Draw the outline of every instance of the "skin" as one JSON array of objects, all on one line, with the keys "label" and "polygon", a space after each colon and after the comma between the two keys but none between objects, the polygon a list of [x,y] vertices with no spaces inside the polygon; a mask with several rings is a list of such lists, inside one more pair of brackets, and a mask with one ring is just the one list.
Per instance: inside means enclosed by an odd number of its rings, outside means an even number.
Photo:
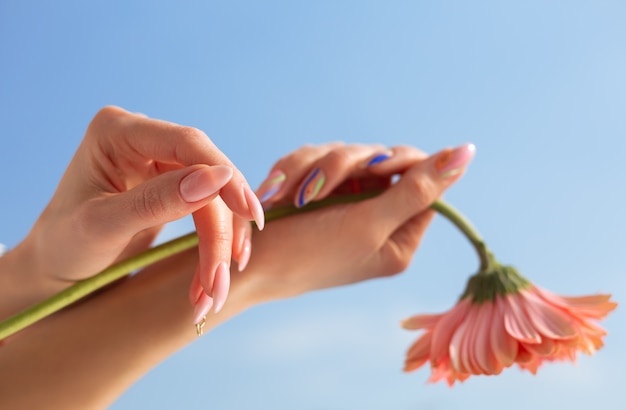
[{"label": "skin", "polygon": [[[229,273],[230,297],[218,314],[208,314],[204,331],[208,333],[221,323],[258,304],[293,297],[312,291],[395,275],[407,267],[433,215],[427,207],[460,177],[460,173],[452,177],[442,177],[434,165],[443,152],[427,158],[418,150],[408,147],[394,147],[390,159],[365,170],[363,166],[369,158],[380,153],[381,146],[347,146],[340,143],[315,147],[305,147],[279,160],[273,169],[282,169],[288,176],[287,181],[265,206],[269,207],[294,201],[303,180],[312,170],[319,167],[329,176],[317,199],[348,190],[354,180],[367,187],[388,187],[393,174],[402,174],[400,180],[376,198],[358,203],[339,205],[274,221],[261,232],[250,233],[253,252],[244,273],[232,266]],[[201,298],[209,297],[198,277],[202,256],[196,251],[188,251],[153,265],[104,291],[43,320],[9,339],[0,349],[0,408],[106,408],[128,387],[157,364],[197,338],[194,323],[197,314],[192,303],[199,292]],[[20,259],[21,252],[12,252],[0,259],[0,277],[31,263]],[[236,225],[237,218],[224,211],[228,203],[224,200],[220,223]],[[32,386],[37,386],[37,394],[32,394]],[[363,225],[364,220],[377,222]]]},{"label": "skin", "polygon": [[[216,267],[221,261],[230,265],[231,258],[241,259],[243,239],[252,231],[242,223],[254,219],[263,226],[262,208],[244,177],[231,162],[202,131],[128,112],[118,107],[106,107],[96,114],[87,129],[83,140],[67,169],[53,197],[24,240],[4,257],[5,261],[0,266],[0,318],[4,318],[56,293],[78,280],[91,276],[111,264],[148,248],[164,224],[192,213],[200,240],[198,271],[204,291],[213,297]],[[195,186],[210,188],[206,196],[189,202],[182,196],[185,178],[193,173],[198,176]],[[217,297],[224,301],[228,288]]]}]

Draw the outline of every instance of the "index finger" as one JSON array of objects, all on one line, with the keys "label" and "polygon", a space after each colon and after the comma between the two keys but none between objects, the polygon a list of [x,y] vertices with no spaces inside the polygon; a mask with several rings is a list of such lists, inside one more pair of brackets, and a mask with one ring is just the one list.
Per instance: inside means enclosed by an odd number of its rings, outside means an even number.
[{"label": "index finger", "polygon": [[[225,165],[231,167],[234,171],[233,178],[220,190],[220,196],[233,212],[249,220],[254,220],[261,230],[264,225],[264,216],[262,206],[243,175],[224,153],[223,154],[204,132],[196,128],[190,127],[131,113],[120,108],[114,107],[108,107],[99,113],[99,123],[103,122],[114,128],[115,133],[121,136],[126,147],[109,145],[111,149],[128,149],[134,155],[139,154],[147,159],[177,166],[188,166],[197,164],[216,165]],[[106,147],[107,141],[101,141]],[[106,131],[103,135],[109,135]]]}]

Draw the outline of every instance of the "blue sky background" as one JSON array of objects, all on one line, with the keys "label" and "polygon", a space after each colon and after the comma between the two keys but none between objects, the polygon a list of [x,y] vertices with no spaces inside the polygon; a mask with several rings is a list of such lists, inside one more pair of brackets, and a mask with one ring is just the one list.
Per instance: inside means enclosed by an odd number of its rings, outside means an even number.
[{"label": "blue sky background", "polygon": [[[203,129],[257,186],[275,159],[303,144],[335,140],[415,145],[429,152],[470,141],[478,145],[477,157],[463,180],[445,196],[472,219],[501,260],[512,263],[537,284],[564,295],[611,291],[618,302],[626,301],[626,219],[622,210],[626,199],[626,3],[619,1],[288,1],[118,1],[96,2],[69,1],[41,2],[0,0],[0,196],[0,240],[11,247],[21,240],[47,202],[96,110],[110,104]],[[576,364],[547,364],[536,377],[512,368],[497,377],[477,377],[454,387],[426,384],[428,369],[405,375],[400,371],[405,350],[418,335],[399,329],[398,320],[418,312],[447,310],[452,306],[477,263],[471,249],[444,219],[436,219],[407,273],[397,277],[313,294],[252,309],[222,326],[163,363],[120,398],[113,409],[157,408],[214,409],[375,409],[526,408],[617,409],[626,407],[622,383],[626,340],[625,315],[621,306],[603,324],[609,331],[605,348],[592,358],[582,356]],[[192,230],[188,219],[167,226],[163,240]]]}]

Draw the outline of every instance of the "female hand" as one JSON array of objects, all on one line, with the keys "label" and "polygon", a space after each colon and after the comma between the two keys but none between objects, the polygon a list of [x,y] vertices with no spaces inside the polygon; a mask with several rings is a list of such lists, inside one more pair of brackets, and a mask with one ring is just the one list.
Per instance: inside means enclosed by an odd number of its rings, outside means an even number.
[{"label": "female hand", "polygon": [[193,213],[200,243],[199,263],[197,275],[203,291],[216,299],[216,305],[222,303],[226,296],[231,255],[236,260],[246,260],[251,248],[244,245],[251,234],[249,224],[237,223],[234,231],[231,210],[242,220],[255,220],[261,230],[264,224],[263,211],[259,201],[242,175],[226,156],[199,130],[149,118],[114,107],[108,107],[101,110],[90,123],[82,142],[66,171],[52,199],[24,241],[5,257],[12,275],[1,275],[0,282],[13,292],[11,304],[4,298],[1,314],[14,313],[53,294],[79,280],[95,274],[115,262],[142,251],[152,243],[163,224]]},{"label": "female hand", "polygon": [[[467,144],[454,149],[446,149],[430,157],[415,148],[401,146],[386,150],[379,146],[344,145],[334,144],[317,147],[305,147],[278,161],[272,169],[267,181],[261,185],[257,195],[264,199],[267,207],[293,202],[298,206],[332,195],[358,190],[386,190],[378,196],[358,203],[342,204],[274,221],[261,233],[255,234],[253,242],[255,249],[246,276],[258,302],[295,296],[309,291],[348,284],[372,278],[392,275],[402,271],[408,266],[433,215],[429,207],[445,190],[458,180],[474,155],[474,145]],[[400,179],[392,185],[392,176],[400,173]]]}]

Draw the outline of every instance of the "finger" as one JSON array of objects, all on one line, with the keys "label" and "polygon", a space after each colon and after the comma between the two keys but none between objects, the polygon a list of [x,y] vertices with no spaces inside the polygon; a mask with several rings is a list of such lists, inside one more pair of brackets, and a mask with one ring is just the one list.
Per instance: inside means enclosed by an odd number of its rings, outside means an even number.
[{"label": "finger", "polygon": [[233,259],[237,261],[238,265],[238,271],[243,271],[247,265],[251,255],[251,240],[252,230],[251,223],[235,215],[233,218],[233,253],[232,255]]},{"label": "finger", "polygon": [[315,146],[311,145],[306,145],[293,152],[288,155],[281,158],[274,164],[268,176],[260,185],[256,192],[263,204],[268,207],[273,203],[279,202],[300,183],[302,179],[310,169],[312,164],[332,150],[346,145],[340,142],[334,142]]},{"label": "finger", "polygon": [[402,173],[418,162],[429,157],[426,153],[414,147],[401,145],[403,146],[396,146],[384,151],[378,151],[366,159],[363,163],[363,167],[375,175],[390,175]]},{"label": "finger", "polygon": [[194,324],[198,324],[202,322],[205,317],[209,312],[214,305],[214,300],[209,296],[205,293],[202,293],[200,297],[194,306],[194,314],[193,320]]},{"label": "finger", "polygon": [[457,148],[444,150],[416,164],[404,173],[397,183],[375,199],[363,203],[370,220],[379,220],[381,228],[386,230],[382,235],[389,236],[402,225],[414,216],[422,212],[427,208],[449,187],[459,179],[475,154],[475,148],[473,144],[466,144]]},{"label": "finger", "polygon": [[367,171],[368,175],[361,177],[356,177],[359,175],[353,175],[333,189],[332,194],[342,195],[363,192],[383,191],[391,186],[393,176],[403,173],[412,166],[428,157],[428,155],[419,149],[409,146],[397,146],[389,149],[379,150],[374,153],[361,163],[361,167]]},{"label": "finger", "polygon": [[349,176],[353,178],[359,178],[367,173],[362,166],[363,161],[377,151],[380,151],[383,147],[376,145],[361,145],[353,144],[336,149],[329,152],[310,166],[310,170],[297,187],[294,202],[297,207],[301,207],[314,200],[319,200],[324,198],[330,193]]},{"label": "finger", "polygon": [[154,241],[158,235],[161,231],[163,225],[158,225],[153,227],[143,230],[135,234],[123,251],[117,256],[116,261],[122,261],[132,256],[136,255],[142,251],[148,248]]},{"label": "finger", "polygon": [[203,207],[219,194],[220,190],[228,183],[233,173],[231,168],[224,166],[215,166],[198,165],[170,172],[149,180],[125,192],[100,198],[86,203],[82,215],[86,219],[85,224],[102,237],[113,240],[122,237],[131,237],[141,231],[173,221],[191,213]]},{"label": "finger", "polygon": [[189,300],[192,306],[196,305],[202,295],[205,294],[204,290],[200,281],[200,269],[198,265],[193,276],[190,286],[189,291]]},{"label": "finger", "polygon": [[434,211],[427,209],[408,220],[392,233],[388,241],[385,242],[381,250],[381,257],[383,260],[380,266],[384,266],[387,271],[382,273],[385,275],[393,275],[406,270],[412,259],[421,241],[425,232],[435,215]]},{"label": "finger", "polygon": [[[120,108],[114,107],[108,107],[100,111],[92,123],[94,127],[100,127],[101,131],[95,134],[101,136],[100,144],[105,154],[113,158],[120,156],[131,158],[138,156],[161,163],[188,166],[198,164],[230,166],[234,171],[232,178],[224,187],[220,195],[231,210],[241,216],[250,220],[254,219],[261,230],[264,225],[264,217],[261,205],[244,177],[231,161],[213,143],[201,130],[130,113]],[[112,133],[119,138],[110,138]]]},{"label": "finger", "polygon": [[218,196],[215,200],[194,213],[193,217],[198,235],[199,265],[199,276],[200,282],[206,294],[212,297],[216,306],[223,304],[227,296],[228,288],[223,286],[215,286],[216,277],[223,281],[224,269],[229,273],[232,250],[232,231],[233,225],[232,214]]}]

